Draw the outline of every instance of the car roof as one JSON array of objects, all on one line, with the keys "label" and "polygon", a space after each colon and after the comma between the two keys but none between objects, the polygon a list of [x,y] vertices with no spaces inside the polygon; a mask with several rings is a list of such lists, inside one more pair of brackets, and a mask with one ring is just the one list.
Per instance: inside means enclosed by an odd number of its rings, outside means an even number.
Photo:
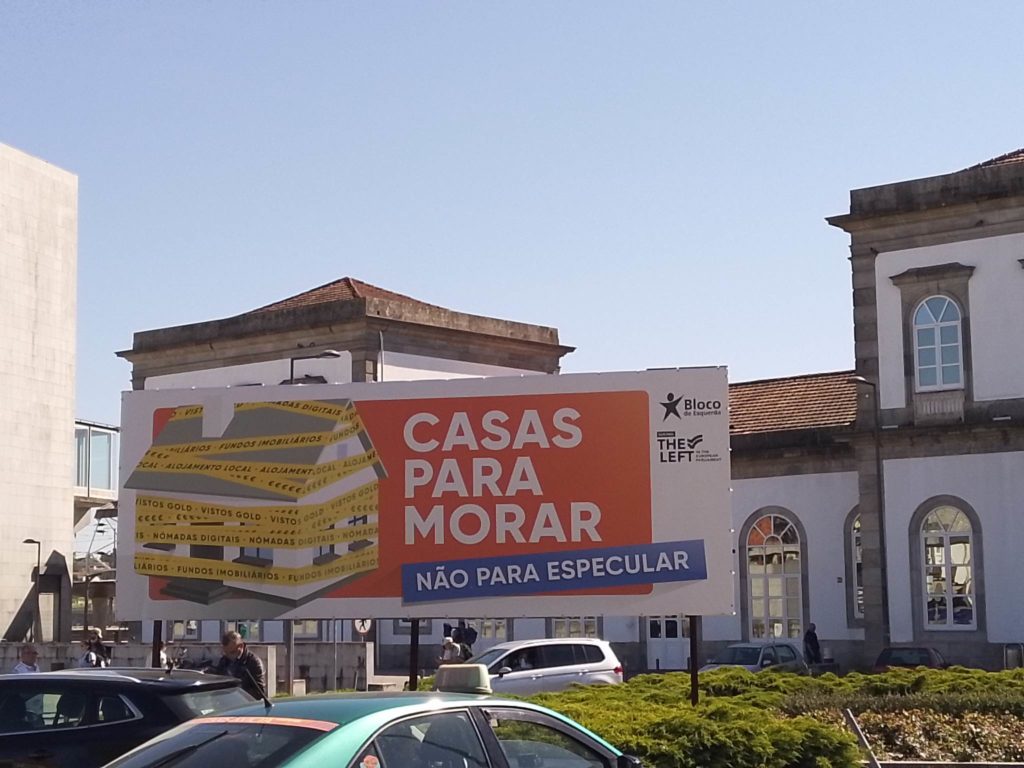
[{"label": "car roof", "polygon": [[437,692],[401,692],[383,691],[378,692],[317,695],[276,700],[269,710],[263,703],[257,703],[217,713],[217,717],[233,717],[271,716],[324,721],[344,725],[371,715],[386,712],[399,715],[402,709],[424,712],[485,703],[492,706],[506,705],[546,711],[525,702],[504,699],[483,695],[453,694]]},{"label": "car roof", "polygon": [[781,639],[777,639],[773,640],[767,640],[763,642],[749,642],[729,644],[728,648],[763,648],[770,645],[782,645],[793,646],[795,645],[793,641]]},{"label": "car roof", "polygon": [[493,650],[509,650],[518,648],[560,644],[587,644],[604,646],[608,644],[607,641],[595,638],[546,638],[542,639],[520,640],[508,641],[491,646],[481,653]]},{"label": "car roof", "polygon": [[161,669],[139,668],[82,668],[38,673],[30,675],[20,674],[10,674],[0,675],[0,683],[16,680],[25,683],[35,680],[74,682],[93,684],[113,684],[145,687],[157,690],[173,690],[235,687],[240,683],[233,678],[207,674],[193,670],[174,670],[171,674]]}]

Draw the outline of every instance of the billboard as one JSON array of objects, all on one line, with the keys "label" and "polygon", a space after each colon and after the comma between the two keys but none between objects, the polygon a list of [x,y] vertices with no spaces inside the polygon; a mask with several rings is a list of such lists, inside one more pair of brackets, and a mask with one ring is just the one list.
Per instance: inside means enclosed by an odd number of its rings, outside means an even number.
[{"label": "billboard", "polygon": [[253,387],[128,392],[123,395],[118,590],[117,611],[121,619],[430,617],[439,616],[508,617],[512,616],[720,614],[733,612],[727,381],[724,367],[641,372],[336,385]]}]

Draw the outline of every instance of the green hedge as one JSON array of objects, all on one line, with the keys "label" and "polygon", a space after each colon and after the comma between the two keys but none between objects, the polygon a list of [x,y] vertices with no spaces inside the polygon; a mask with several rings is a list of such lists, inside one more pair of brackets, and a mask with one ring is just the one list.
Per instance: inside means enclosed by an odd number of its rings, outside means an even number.
[{"label": "green hedge", "polygon": [[855,768],[863,758],[843,722],[842,709],[853,709],[876,754],[883,759],[1024,761],[1024,670],[993,673],[957,668],[946,670],[894,670],[885,674],[807,677],[769,671],[753,674],[741,669],[724,668],[700,675],[701,704],[693,709],[689,703],[689,676],[685,674],[641,675],[620,686],[576,687],[564,692],[533,696],[530,700],[565,713],[626,751],[659,768]]}]

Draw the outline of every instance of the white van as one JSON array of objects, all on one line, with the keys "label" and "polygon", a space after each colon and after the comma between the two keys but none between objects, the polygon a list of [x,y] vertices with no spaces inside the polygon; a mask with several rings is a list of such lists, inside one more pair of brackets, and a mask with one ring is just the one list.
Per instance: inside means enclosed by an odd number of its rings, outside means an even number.
[{"label": "white van", "polygon": [[491,678],[491,687],[496,692],[526,695],[541,692],[562,690],[573,684],[620,684],[623,680],[623,667],[607,641],[587,638],[566,638],[513,641],[496,645],[472,658],[469,663],[486,665]]}]

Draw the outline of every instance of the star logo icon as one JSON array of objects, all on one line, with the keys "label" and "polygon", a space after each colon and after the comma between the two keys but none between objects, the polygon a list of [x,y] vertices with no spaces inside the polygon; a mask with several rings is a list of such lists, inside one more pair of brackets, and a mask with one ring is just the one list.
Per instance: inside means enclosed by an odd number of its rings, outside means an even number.
[{"label": "star logo icon", "polygon": [[673,415],[681,420],[681,416],[678,410],[679,405],[682,400],[682,396],[676,397],[671,391],[667,396],[666,401],[659,404],[665,409],[663,420],[664,422],[671,415]]}]

